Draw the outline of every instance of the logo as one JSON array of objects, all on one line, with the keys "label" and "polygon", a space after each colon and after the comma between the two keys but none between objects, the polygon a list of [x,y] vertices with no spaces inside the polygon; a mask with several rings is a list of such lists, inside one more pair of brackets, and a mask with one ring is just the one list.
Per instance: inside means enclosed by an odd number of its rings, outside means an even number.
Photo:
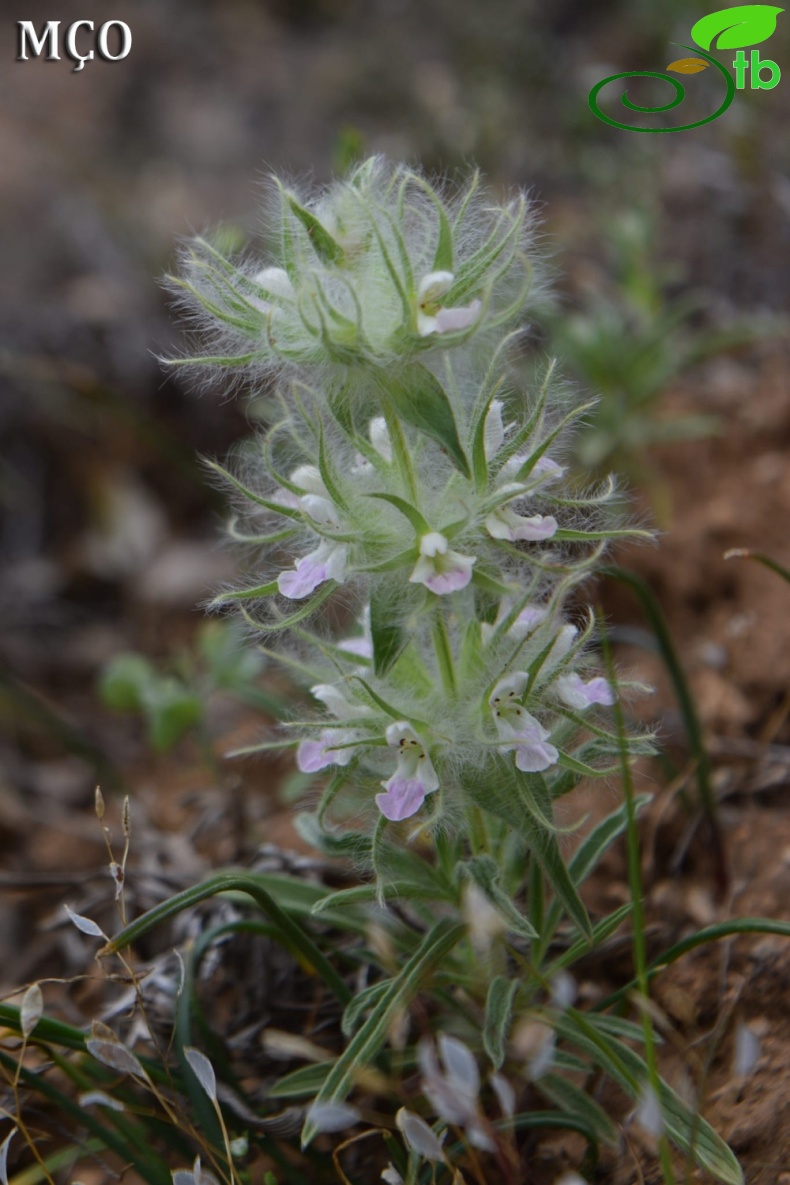
[{"label": "logo", "polygon": [[[599,92],[607,85],[620,79],[653,78],[667,81],[674,89],[674,97],[662,105],[644,106],[631,102],[626,89],[620,96],[620,103],[630,111],[650,115],[668,112],[681,104],[686,96],[682,83],[667,73],[642,70],[621,72],[610,76],[595,84],[589,94],[588,103],[594,115],[603,122],[623,130],[648,133],[665,133],[689,130],[711,122],[723,114],[732,103],[736,90],[744,90],[748,84],[751,89],[772,90],[780,81],[781,71],[776,62],[761,57],[757,49],[752,48],[748,59],[743,49],[764,43],[774,33],[778,15],[785,9],[763,4],[751,4],[738,6],[711,13],[697,21],[691,29],[691,37],[697,47],[682,45],[695,56],[678,59],[670,63],[665,70],[681,74],[695,74],[712,67],[721,75],[725,85],[725,95],[718,109],[712,114],[695,122],[669,127],[642,127],[620,122],[606,115],[598,105]],[[738,50],[732,64],[735,76],[706,50]]]}]

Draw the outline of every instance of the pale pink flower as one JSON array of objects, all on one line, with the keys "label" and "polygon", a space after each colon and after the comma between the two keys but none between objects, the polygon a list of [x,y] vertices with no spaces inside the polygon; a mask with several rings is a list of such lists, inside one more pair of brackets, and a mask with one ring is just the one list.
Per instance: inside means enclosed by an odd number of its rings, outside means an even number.
[{"label": "pale pink flower", "polygon": [[345,580],[348,551],[346,546],[336,544],[328,540],[322,540],[318,547],[312,552],[296,561],[294,569],[280,573],[277,583],[280,593],[290,599],[302,599],[308,596],[321,584],[331,579],[341,583]]},{"label": "pale pink flower", "polygon": [[615,702],[615,695],[611,684],[603,677],[596,677],[585,683],[579,674],[574,672],[559,677],[556,681],[555,686],[560,699],[569,706],[577,710],[584,710],[594,704],[610,706]]},{"label": "pale pink flower", "polygon": [[556,519],[552,516],[537,515],[525,517],[512,510],[509,505],[504,505],[489,514],[485,522],[486,529],[493,538],[507,540],[512,542],[525,541],[541,541],[551,537],[556,533],[558,526]]},{"label": "pale pink flower", "polygon": [[397,748],[397,767],[395,772],[383,785],[386,793],[376,795],[376,802],[382,814],[391,821],[398,821],[410,817],[420,809],[426,796],[439,788],[439,780],[423,742],[407,722],[398,722],[390,725],[386,730],[385,736],[389,745]]},{"label": "pale pink flower", "polygon": [[476,561],[476,557],[465,556],[449,548],[448,540],[438,532],[431,532],[421,537],[419,545],[420,557],[409,578],[411,583],[422,583],[437,595],[444,595],[465,588],[472,579],[472,569]]},{"label": "pale pink flower", "polygon": [[521,705],[520,700],[529,677],[525,672],[518,672],[501,680],[495,687],[489,702],[494,714],[495,723],[500,739],[509,742],[501,747],[505,752],[513,751],[516,755],[516,767],[524,772],[538,772],[546,769],[557,762],[559,755],[558,751],[548,740],[550,733]]}]

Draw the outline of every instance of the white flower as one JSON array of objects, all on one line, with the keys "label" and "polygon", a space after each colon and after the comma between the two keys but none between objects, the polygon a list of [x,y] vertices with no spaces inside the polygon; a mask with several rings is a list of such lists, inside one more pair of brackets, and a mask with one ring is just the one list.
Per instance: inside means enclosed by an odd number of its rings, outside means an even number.
[{"label": "white flower", "polygon": [[603,677],[596,677],[585,683],[578,673],[573,672],[559,677],[556,681],[555,686],[560,699],[569,706],[577,710],[584,710],[595,703],[610,706],[615,702],[615,695],[611,684]]},{"label": "white flower", "polygon": [[494,714],[495,723],[500,739],[509,742],[502,747],[504,751],[514,751],[516,755],[516,767],[524,772],[538,772],[546,769],[557,762],[559,755],[558,750],[548,742],[549,732],[519,703],[528,679],[527,673],[517,672],[501,680],[495,687],[489,702]]},{"label": "white flower", "polygon": [[253,278],[254,283],[272,295],[289,298],[294,296],[294,288],[286,271],[282,267],[270,266],[259,271]]},{"label": "white flower", "polygon": [[[371,630],[370,605],[368,604],[364,609],[359,621],[362,628],[362,634],[343,639],[338,644],[339,649],[364,659],[373,660],[373,643]],[[361,663],[357,669],[364,670],[366,665]]]},{"label": "white flower", "polygon": [[556,533],[558,526],[556,519],[552,516],[535,515],[530,517],[521,516],[506,504],[489,514],[485,522],[486,529],[493,538],[507,540],[512,542],[525,541],[541,541],[551,537]]},{"label": "white flower", "polygon": [[[508,632],[508,636],[520,640],[525,637],[547,618],[549,610],[542,606],[528,603],[519,613]],[[482,623],[481,632],[484,643],[488,644],[492,635],[499,625],[508,615],[512,609],[512,602],[505,599],[501,604],[495,623]]]},{"label": "white flower", "polygon": [[454,281],[454,274],[447,271],[439,271],[426,274],[419,282],[417,294],[418,309],[417,314],[417,322],[418,334],[422,337],[434,333],[456,332],[472,326],[478,318],[481,308],[481,301],[473,300],[469,306],[448,309],[442,306],[440,300],[451,288]]},{"label": "white flower", "polygon": [[450,549],[448,541],[440,532],[431,532],[421,537],[419,545],[420,557],[408,580],[413,583],[422,583],[437,595],[444,595],[462,589],[468,585],[472,577],[472,568],[476,562],[476,557],[465,556]]},{"label": "white flower", "polygon": [[[368,427],[368,434],[372,446],[385,462],[391,463],[393,457],[391,440],[384,417],[375,417],[370,420]],[[355,457],[355,463],[351,469],[351,473],[368,475],[374,473],[374,465],[361,454],[357,453]]]},{"label": "white flower", "polygon": [[407,722],[398,722],[390,725],[386,730],[385,736],[388,744],[398,749],[396,772],[383,785],[386,793],[376,795],[376,802],[382,814],[391,821],[399,821],[415,814],[420,808],[426,796],[439,788],[439,779],[428,755],[424,743]]}]

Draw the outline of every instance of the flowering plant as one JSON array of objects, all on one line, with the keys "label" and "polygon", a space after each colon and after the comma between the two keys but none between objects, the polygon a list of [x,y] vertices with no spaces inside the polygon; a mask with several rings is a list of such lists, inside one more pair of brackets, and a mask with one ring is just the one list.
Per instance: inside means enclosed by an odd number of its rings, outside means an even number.
[{"label": "flowering plant", "polygon": [[[283,665],[309,690],[313,706],[254,749],[293,749],[299,770],[323,784],[318,808],[296,820],[304,836],[328,854],[351,856],[372,875],[370,883],[319,895],[310,912],[343,928],[377,923],[384,976],[353,995],[321,953],[309,957],[344,1004],[342,1030],[350,1043],[319,1075],[297,1069],[276,1086],[284,1095],[311,1094],[301,1140],[357,1123],[359,1112],[345,1102],[360,1071],[389,1039],[402,1045],[406,1005],[431,975],[442,975],[484,1014],[476,1035],[463,1007],[439,1024],[440,1065],[429,1037],[418,1046],[423,1093],[440,1123],[463,1128],[469,1145],[495,1154],[504,1181],[520,1180],[512,1137],[518,1092],[500,1070],[515,1051],[526,1078],[597,1141],[619,1144],[612,1121],[563,1071],[590,1064],[606,1071],[636,1100],[652,1088],[673,1139],[724,1179],[735,1181],[732,1157],[713,1131],[657,1079],[652,1044],[645,1062],[619,1039],[640,1033],[629,1021],[611,1030],[575,1010],[568,966],[626,919],[628,906],[592,926],[578,888],[613,839],[632,826],[642,800],[630,798],[588,834],[569,861],[560,850],[554,804],[584,779],[621,770],[630,753],[652,751],[649,736],[625,737],[614,676],[593,669],[594,615],[580,607],[577,592],[614,538],[643,533],[622,522],[622,501],[613,478],[585,489],[563,464],[568,435],[586,407],[575,406],[548,366],[537,385],[522,381],[514,354],[536,286],[532,216],[524,195],[498,205],[473,176],[457,191],[431,183],[419,173],[374,157],[318,194],[301,196],[278,182],[273,256],[231,260],[206,238],[189,245],[176,287],[202,338],[198,350],[173,362],[245,379],[266,402],[267,429],[243,451],[234,470],[210,463],[238,502],[230,534],[250,549],[255,576],[244,586],[219,593],[213,606],[236,605],[266,655]],[[402,1106],[395,1121],[407,1148],[383,1172],[384,1180],[416,1182],[421,1160],[451,1165],[443,1134]],[[409,904],[413,926],[386,914],[357,914],[395,897]],[[481,1080],[472,1046],[482,1047],[493,1069],[487,1080],[497,1101],[481,1102]],[[565,917],[564,953],[551,952]]]},{"label": "flowering plant", "polygon": [[[347,808],[368,818],[377,831],[407,819],[424,831],[443,827],[487,813],[512,821],[530,843],[540,830],[549,873],[579,921],[584,914],[563,878],[553,838],[552,803],[584,774],[600,774],[616,740],[590,718],[615,697],[606,678],[585,675],[592,621],[571,625],[564,610],[569,593],[594,567],[609,539],[630,532],[614,522],[615,482],[587,492],[569,488],[561,458],[566,431],[583,409],[568,408],[549,371],[540,390],[524,390],[507,358],[534,285],[529,207],[523,195],[500,207],[481,191],[477,177],[449,196],[413,171],[373,158],[315,198],[303,200],[279,184],[276,260],[231,262],[204,239],[192,246],[179,287],[193,311],[208,316],[210,350],[179,362],[233,368],[255,382],[277,379],[279,413],[240,476],[223,473],[237,493],[244,528],[233,532],[257,551],[255,584],[219,595],[216,605],[237,601],[251,627],[291,642],[278,656],[308,679],[322,714],[288,726],[304,734],[296,744],[296,762],[305,773],[333,772],[317,814],[323,822],[343,786],[351,791]],[[358,627],[339,639],[316,623],[316,611],[331,598],[354,607]]]}]

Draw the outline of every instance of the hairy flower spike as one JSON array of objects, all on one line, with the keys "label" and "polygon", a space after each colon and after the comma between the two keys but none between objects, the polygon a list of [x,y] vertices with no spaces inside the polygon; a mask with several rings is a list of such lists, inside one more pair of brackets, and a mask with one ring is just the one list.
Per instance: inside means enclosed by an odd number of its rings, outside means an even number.
[{"label": "hairy flower spike", "polygon": [[[267,637],[267,652],[279,641],[284,662],[303,678],[318,704],[289,721],[288,747],[296,729],[296,763],[303,773],[332,775],[319,815],[359,819],[376,830],[418,816],[423,835],[467,818],[479,837],[480,811],[498,814],[527,846],[542,825],[549,850],[553,799],[571,787],[573,769],[606,770],[614,737],[606,735],[604,709],[615,701],[614,687],[589,667],[588,636],[566,619],[566,598],[588,576],[617,527],[614,482],[585,494],[569,487],[562,459],[573,415],[550,381],[525,388],[509,367],[507,345],[529,310],[537,274],[528,204],[523,196],[500,203],[473,178],[459,188],[433,183],[417,172],[373,157],[318,193],[303,193],[277,182],[268,251],[241,262],[227,258],[209,237],[194,242],[177,285],[183,303],[206,325],[205,350],[180,365],[218,366],[260,386],[273,380],[271,415],[264,437],[245,452],[239,475],[222,473],[237,502],[232,535],[250,547],[251,582],[214,602],[240,603],[247,623]],[[463,1093],[461,1064],[472,1074],[472,1062],[448,1039],[442,1043],[443,1071],[426,1053],[423,1066],[437,1098]],[[483,1141],[473,1098],[461,1108]],[[594,729],[573,714],[599,709]],[[551,888],[569,906],[567,877]],[[376,843],[368,847],[379,879],[383,877]],[[550,878],[560,855],[541,862]],[[324,601],[332,607],[324,622],[315,622]]]}]

